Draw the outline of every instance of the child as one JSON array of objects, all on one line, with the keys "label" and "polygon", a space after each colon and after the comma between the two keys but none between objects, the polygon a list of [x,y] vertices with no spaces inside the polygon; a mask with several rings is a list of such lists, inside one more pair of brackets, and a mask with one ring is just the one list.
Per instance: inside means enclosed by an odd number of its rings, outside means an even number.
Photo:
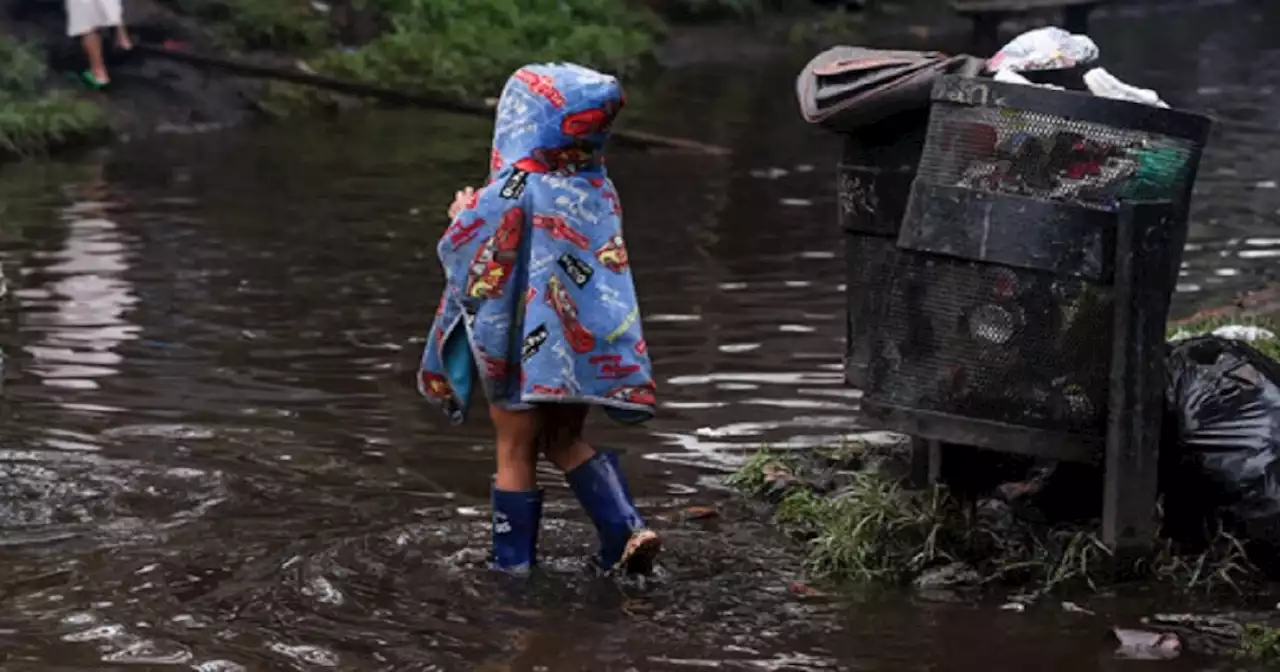
[{"label": "child", "polygon": [[615,454],[598,452],[581,438],[588,407],[600,406],[617,421],[636,424],[652,417],[657,401],[621,228],[621,207],[603,164],[602,148],[624,99],[617,79],[573,64],[545,64],[522,67],[505,84],[497,110],[489,179],[483,189],[459,191],[449,213],[452,220],[437,248],[447,281],[421,363],[419,390],[457,423],[464,421],[473,385],[483,389],[496,432],[496,471],[492,487],[494,567],[523,574],[536,564],[535,552],[543,495],[535,482],[535,466],[539,452],[562,472],[597,528],[601,547],[597,561],[604,571],[648,572],[662,545],[635,508]]},{"label": "child", "polygon": [[90,67],[81,73],[86,83],[95,88],[105,87],[110,82],[103,56],[101,39],[98,30],[109,27],[114,29],[116,44],[122,50],[132,49],[132,43],[123,22],[121,0],[65,0],[64,4],[67,18],[67,36],[79,39]]}]

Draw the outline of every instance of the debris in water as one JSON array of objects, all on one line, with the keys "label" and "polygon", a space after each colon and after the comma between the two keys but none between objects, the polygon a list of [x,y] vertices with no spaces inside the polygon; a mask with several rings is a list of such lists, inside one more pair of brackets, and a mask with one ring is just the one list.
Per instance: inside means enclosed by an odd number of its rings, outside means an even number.
[{"label": "debris in water", "polygon": [[1073,602],[1063,601],[1061,606],[1066,612],[1090,615],[1097,615],[1092,611],[1087,609]]},{"label": "debris in water", "polygon": [[1271,180],[1267,180],[1265,181],[1261,181],[1256,184],[1255,187],[1261,189],[1276,189],[1278,185],[1277,181]]},{"label": "debris in water", "polygon": [[1026,604],[1019,602],[1010,602],[1001,606],[1001,610],[1022,613],[1026,611]]},{"label": "debris in water", "polygon": [[754,178],[775,180],[788,174],[788,171],[784,169],[775,167],[771,167],[766,169],[754,169],[749,172],[750,176]]},{"label": "debris in water", "polygon": [[684,516],[686,520],[700,520],[718,517],[719,513],[714,507],[704,506],[689,506],[684,511]]},{"label": "debris in water", "polygon": [[1182,648],[1181,642],[1175,633],[1159,633],[1147,631],[1114,627],[1112,631],[1119,643],[1115,653],[1118,658],[1138,660],[1166,660],[1175,658],[1179,656]]},{"label": "debris in water", "polygon": [[807,207],[813,204],[812,200],[799,198],[785,198],[778,201],[783,205],[795,207]]},{"label": "debris in water", "polygon": [[825,593],[806,584],[798,581],[790,583],[789,588],[789,593],[812,597],[825,595]]},{"label": "debris in water", "polygon": [[1276,339],[1277,335],[1271,330],[1254,325],[1231,324],[1220,327],[1213,331],[1212,335],[1220,338],[1250,342],[1262,340],[1269,340]]},{"label": "debris in water", "polygon": [[982,576],[971,566],[962,562],[956,562],[926,571],[914,580],[915,587],[920,590],[930,590],[942,588],[953,588],[962,586],[979,585],[982,581]]}]

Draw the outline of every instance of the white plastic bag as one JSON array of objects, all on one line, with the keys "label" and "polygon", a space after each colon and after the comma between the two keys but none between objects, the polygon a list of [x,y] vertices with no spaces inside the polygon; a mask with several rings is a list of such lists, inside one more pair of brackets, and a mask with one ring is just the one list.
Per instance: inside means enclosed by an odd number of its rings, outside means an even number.
[{"label": "white plastic bag", "polygon": [[1094,68],[1083,76],[1084,81],[1090,92],[1096,96],[1128,101],[1167,108],[1167,104],[1163,102],[1155,91],[1141,88],[1127,84],[1117,79],[1103,68]]},{"label": "white plastic bag", "polygon": [[1008,43],[988,61],[988,68],[993,71],[1008,70],[1019,72],[1068,68],[1097,61],[1099,54],[1099,49],[1092,39],[1085,35],[1077,35],[1056,27],[1045,27],[1022,33]]}]

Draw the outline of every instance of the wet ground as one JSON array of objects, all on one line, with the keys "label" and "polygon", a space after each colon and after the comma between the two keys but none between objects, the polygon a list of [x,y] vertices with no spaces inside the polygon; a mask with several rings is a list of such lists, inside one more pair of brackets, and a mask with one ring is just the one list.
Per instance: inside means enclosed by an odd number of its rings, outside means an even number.
[{"label": "wet ground", "polygon": [[[618,586],[582,572],[592,532],[552,473],[543,545],[547,576],[531,587],[506,584],[474,564],[488,544],[486,427],[452,428],[418,402],[411,374],[442,280],[432,254],[449,193],[483,176],[488,130],[484,122],[418,113],[381,112],[340,121],[203,136],[173,135],[111,149],[76,161],[4,167],[0,227],[10,295],[3,333],[7,369],[0,428],[0,670],[622,670],[747,669],[1120,670],[1143,664],[1113,660],[1106,632],[1113,619],[1147,609],[1146,600],[1092,600],[1099,618],[1065,612],[1052,603],[1019,615],[983,605],[924,603],[901,597],[848,601],[793,592],[799,557],[752,515],[730,504],[715,478],[758,443],[799,446],[831,442],[856,430],[857,394],[841,386],[842,268],[831,172],[838,143],[795,121],[791,63],[692,66],[669,74],[636,100],[651,127],[734,147],[733,158],[617,153],[612,165],[627,211],[627,231],[664,404],[662,416],[644,431],[595,426],[596,441],[621,449],[640,504],[670,540],[664,573],[645,585]],[[1226,119],[1204,161],[1179,309],[1183,313],[1273,278],[1280,249],[1280,54],[1258,1],[1099,18],[1097,36],[1113,72],[1182,106],[1212,109]],[[684,521],[678,512],[690,504],[720,506],[719,518]],[[1185,659],[1166,669],[1206,669]]]}]

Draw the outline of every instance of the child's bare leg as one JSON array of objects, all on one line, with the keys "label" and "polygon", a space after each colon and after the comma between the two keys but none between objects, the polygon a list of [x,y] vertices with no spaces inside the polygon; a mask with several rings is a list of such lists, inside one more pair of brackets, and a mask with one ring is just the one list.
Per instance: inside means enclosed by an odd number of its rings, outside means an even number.
[{"label": "child's bare leg", "polygon": [[537,415],[532,411],[508,411],[495,406],[490,406],[490,416],[496,430],[496,466],[495,485],[499,490],[514,491],[532,490],[536,484],[535,472],[537,456]]},{"label": "child's bare leg", "polygon": [[589,407],[577,405],[549,405],[543,409],[539,444],[547,459],[564,471],[573,492],[596,526],[601,546],[598,562],[603,569],[647,574],[662,547],[658,535],[647,529],[643,519],[633,503],[625,478],[621,472],[616,454],[596,451],[583,439],[582,432]]},{"label": "child's bare leg", "polygon": [[542,491],[536,487],[537,432],[538,416],[534,411],[509,411],[490,405],[490,415],[496,431],[496,470],[492,492],[493,517],[492,528],[494,568],[519,575],[528,572],[536,563],[536,547],[542,509]]},{"label": "child's bare leg", "polygon": [[550,405],[543,408],[539,436],[539,447],[548,460],[562,472],[567,473],[584,464],[597,453],[583,438],[582,434],[588,407],[577,405]]}]

